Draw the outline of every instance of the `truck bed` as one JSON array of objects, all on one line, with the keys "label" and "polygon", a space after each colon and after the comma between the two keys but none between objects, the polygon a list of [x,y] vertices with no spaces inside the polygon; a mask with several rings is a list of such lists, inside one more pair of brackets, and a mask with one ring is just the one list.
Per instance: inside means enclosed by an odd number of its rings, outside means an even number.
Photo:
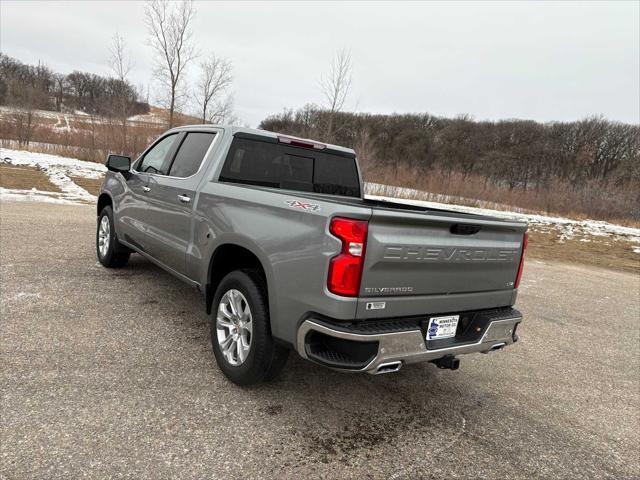
[{"label": "truck bed", "polygon": [[[525,223],[449,210],[416,206],[398,202],[324,195],[301,192],[297,195],[313,201],[330,202],[345,206],[369,208],[371,213],[368,223],[368,233],[357,312],[357,318],[401,317],[427,313],[439,313],[513,306],[516,296],[515,283],[522,253],[523,237],[527,227]],[[369,304],[375,301],[384,302],[386,308],[372,309]]]}]

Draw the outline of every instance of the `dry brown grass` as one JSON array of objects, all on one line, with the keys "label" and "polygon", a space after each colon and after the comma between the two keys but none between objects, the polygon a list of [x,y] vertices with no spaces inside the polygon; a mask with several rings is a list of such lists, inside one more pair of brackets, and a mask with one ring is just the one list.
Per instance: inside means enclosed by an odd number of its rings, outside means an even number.
[{"label": "dry brown grass", "polygon": [[44,191],[57,192],[62,192],[56,185],[50,182],[46,174],[40,170],[34,167],[17,166],[4,164],[0,164],[0,186],[5,188],[14,189],[20,189],[29,190],[33,188]]},{"label": "dry brown grass", "polygon": [[[365,169],[365,180],[389,185],[405,187],[437,194],[461,197],[454,200],[457,205],[478,206],[478,201],[492,202],[510,210],[515,207],[528,211],[551,215],[557,215],[577,219],[588,219],[603,220],[627,226],[638,226],[640,222],[640,208],[637,203],[638,193],[632,186],[624,187],[604,187],[594,184],[577,187],[568,184],[554,183],[545,188],[535,189],[510,188],[505,185],[497,185],[478,175],[465,175],[454,172],[449,174],[434,169],[428,172],[420,172],[415,170],[378,167]],[[498,205],[489,207],[499,209]]]},{"label": "dry brown grass", "polygon": [[103,179],[96,179],[74,176],[70,176],[73,182],[93,195],[98,196]]},{"label": "dry brown grass", "polygon": [[55,154],[95,162],[104,162],[107,153],[118,153],[135,157],[167,128],[164,124],[145,121],[128,121],[126,129],[126,137],[122,124],[116,119],[73,114],[64,114],[53,112],[36,112],[29,145],[17,145],[18,133],[9,113],[5,110],[0,110],[0,137],[5,148],[18,148],[43,153]]},{"label": "dry brown grass", "polygon": [[533,226],[529,231],[529,246],[527,252],[527,259],[554,260],[571,263],[583,264],[636,273],[640,273],[640,254],[633,252],[632,247],[640,247],[640,244],[621,239],[617,240],[610,237],[588,236],[577,236],[563,242],[559,241],[561,236],[561,230],[554,227],[541,230]]},{"label": "dry brown grass", "polygon": [[[98,162],[103,162],[108,153],[118,153],[135,157],[140,153],[156,138],[169,128],[164,120],[169,118],[166,111],[152,106],[150,113],[126,122],[126,130],[119,119],[70,113],[35,111],[29,146],[4,145],[8,148],[18,148],[47,153],[69,156],[83,160]],[[17,141],[19,137],[15,119],[11,109],[4,108],[0,110],[0,139]],[[180,113],[175,113],[174,118],[175,126],[200,123],[197,118]]]}]

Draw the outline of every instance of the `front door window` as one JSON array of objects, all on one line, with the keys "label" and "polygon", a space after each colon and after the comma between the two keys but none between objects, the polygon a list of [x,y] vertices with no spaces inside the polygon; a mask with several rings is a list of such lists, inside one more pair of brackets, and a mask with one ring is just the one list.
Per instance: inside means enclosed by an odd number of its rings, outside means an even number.
[{"label": "front door window", "polygon": [[174,143],[178,136],[176,133],[165,137],[157,143],[156,143],[154,147],[146,153],[142,160],[136,168],[137,171],[144,173],[160,174],[164,175],[167,173],[166,169],[167,163],[171,160],[167,158],[172,149]]}]

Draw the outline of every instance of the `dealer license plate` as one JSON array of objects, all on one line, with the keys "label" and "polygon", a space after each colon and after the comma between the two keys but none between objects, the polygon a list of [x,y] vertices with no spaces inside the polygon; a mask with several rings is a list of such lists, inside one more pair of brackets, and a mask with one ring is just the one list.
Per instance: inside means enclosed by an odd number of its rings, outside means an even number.
[{"label": "dealer license plate", "polygon": [[428,328],[426,336],[426,340],[436,340],[448,338],[455,336],[459,317],[459,315],[449,315],[451,316],[431,317],[429,320]]}]

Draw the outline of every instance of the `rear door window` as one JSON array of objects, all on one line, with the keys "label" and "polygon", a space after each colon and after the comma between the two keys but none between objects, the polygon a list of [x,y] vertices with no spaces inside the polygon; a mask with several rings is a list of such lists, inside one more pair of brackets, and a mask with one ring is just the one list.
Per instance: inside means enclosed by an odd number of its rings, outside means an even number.
[{"label": "rear door window", "polygon": [[242,138],[234,138],[220,176],[220,181],[224,181],[284,189],[347,196],[359,197],[360,190],[355,158],[342,156],[293,146]]},{"label": "rear door window", "polygon": [[215,133],[195,132],[187,133],[176,154],[168,174],[170,176],[186,178],[194,175],[199,169],[203,161],[204,157],[214,139]]}]

